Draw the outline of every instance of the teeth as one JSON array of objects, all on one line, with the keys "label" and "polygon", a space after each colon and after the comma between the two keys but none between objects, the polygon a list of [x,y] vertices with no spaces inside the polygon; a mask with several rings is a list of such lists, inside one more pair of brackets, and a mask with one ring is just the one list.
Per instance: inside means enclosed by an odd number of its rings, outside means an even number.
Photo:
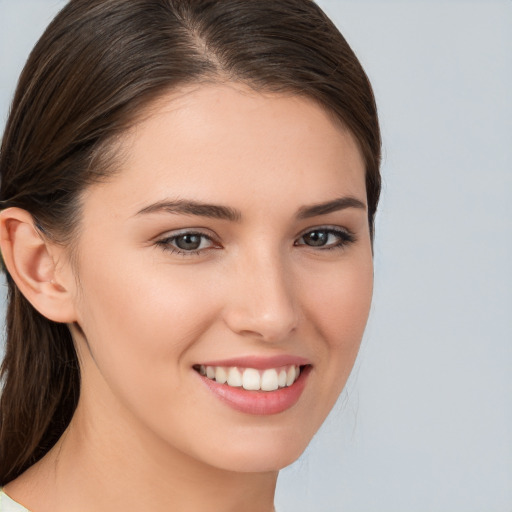
[{"label": "teeth", "polygon": [[247,390],[260,390],[261,386],[261,378],[259,373],[256,369],[248,368],[243,371],[242,384],[243,388]]},{"label": "teeth", "polygon": [[293,366],[288,369],[286,381],[286,385],[289,386],[295,381],[297,374],[296,369],[297,368]]},{"label": "teeth", "polygon": [[228,369],[228,374],[227,381],[228,385],[232,387],[241,387],[242,385],[242,376],[238,369],[236,367],[232,367]]},{"label": "teeth", "polygon": [[198,369],[199,373],[204,376],[221,384],[226,384],[232,387],[242,387],[247,390],[254,391],[274,391],[278,389],[290,386],[296,381],[300,374],[300,367],[295,365],[272,369],[260,370],[252,368],[222,367],[205,366],[201,365]]},{"label": "teeth", "polygon": [[286,386],[287,378],[287,374],[286,370],[282,369],[279,373],[278,378],[278,386],[280,387],[284,387]]},{"label": "teeth", "polygon": [[263,372],[261,380],[261,390],[266,391],[273,391],[278,389],[278,375],[276,369],[268,369]]},{"label": "teeth", "polygon": [[224,368],[222,367],[216,367],[215,370],[215,380],[220,383],[223,384],[227,382],[227,374]]}]

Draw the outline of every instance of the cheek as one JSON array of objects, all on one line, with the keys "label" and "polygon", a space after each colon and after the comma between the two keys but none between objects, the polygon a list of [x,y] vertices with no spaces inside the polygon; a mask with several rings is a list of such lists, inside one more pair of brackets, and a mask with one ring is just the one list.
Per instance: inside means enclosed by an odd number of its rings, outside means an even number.
[{"label": "cheek", "polygon": [[[136,333],[152,333],[154,338],[165,337],[166,341],[172,345],[177,334],[201,327],[201,322],[206,322],[211,301],[206,288],[201,286],[201,279],[189,272],[184,272],[166,265],[136,265],[129,261],[118,265],[106,265],[101,268],[87,268],[81,272],[83,287],[80,308],[83,314],[83,322],[92,327],[100,325],[112,332],[131,333],[124,341],[120,340],[124,345],[135,338]],[[144,344],[151,344],[151,336],[143,340]],[[194,313],[200,310],[205,314],[200,317]]]},{"label": "cheek", "polygon": [[190,273],[179,271],[168,266],[142,265],[133,261],[115,265],[104,265],[100,268],[83,268],[81,274],[83,286],[80,308],[81,324],[96,365],[103,376],[112,386],[134,394],[143,393],[143,387],[150,386],[155,390],[167,388],[170,380],[183,371],[182,359],[195,340],[202,335],[216,316],[216,306],[209,288],[201,285],[203,281]]},{"label": "cheek", "polygon": [[301,294],[308,299],[303,309],[309,317],[310,325],[314,326],[316,343],[314,349],[320,362],[313,375],[318,384],[318,395],[313,397],[310,406],[312,411],[317,410],[319,418],[323,421],[334,404],[347,381],[356,359],[370,310],[373,286],[373,270],[371,250],[355,258],[348,258],[326,274],[315,276],[315,286],[308,286],[312,291],[308,294]]},{"label": "cheek", "polygon": [[308,299],[305,308],[314,319],[314,324],[322,337],[326,342],[327,348],[331,350],[352,351],[355,347],[356,353],[363,334],[370,308],[373,288],[373,269],[371,257],[353,259],[345,264],[340,264],[338,268],[321,276],[315,276],[314,286],[308,286],[311,292],[301,294]]},{"label": "cheek", "polygon": [[303,397],[303,408],[297,410],[295,425],[301,425],[294,433],[297,442],[305,447],[330,412],[345,385],[355,362],[370,309],[373,285],[373,270],[371,250],[367,251],[358,251],[357,257],[351,253],[349,257],[335,262],[328,269],[323,265],[321,269],[303,268],[302,277],[296,281],[297,297],[300,298],[303,324],[300,336],[309,343],[309,347],[314,355],[315,364],[309,378],[309,386]]}]

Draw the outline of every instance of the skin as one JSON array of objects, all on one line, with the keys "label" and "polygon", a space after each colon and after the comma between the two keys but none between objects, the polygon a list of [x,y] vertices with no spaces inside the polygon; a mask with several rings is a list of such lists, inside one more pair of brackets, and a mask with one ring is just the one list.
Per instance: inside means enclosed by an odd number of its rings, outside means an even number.
[{"label": "skin", "polygon": [[[138,510],[143,496],[150,511],[271,512],[278,470],[297,459],[331,410],[354,364],[370,307],[373,279],[372,254],[367,220],[364,163],[354,138],[318,105],[302,97],[258,93],[238,84],[201,85],[162,98],[122,140],[120,169],[109,182],[91,186],[83,194],[81,227],[76,247],[77,265],[71,265],[67,250],[44,242],[48,257],[37,279],[57,286],[74,337],[81,365],[82,385],[79,406],[67,432],[45,458],[5,488],[7,493],[35,512]],[[192,366],[202,362],[250,355],[269,356],[282,354],[304,357],[313,365],[303,393],[295,406],[278,414],[262,416],[238,412],[219,400],[202,383]],[[158,201],[180,199],[225,206],[238,211],[238,221],[159,210],[149,213],[137,213]],[[29,237],[30,221],[15,212],[4,214],[3,252]],[[363,204],[305,218],[296,216],[300,209],[343,197],[355,198]],[[330,234],[327,247],[309,246],[303,234],[326,227],[352,233],[353,241],[334,248],[343,238]],[[206,235],[198,252],[173,253],[171,236],[190,230]],[[38,309],[52,316],[51,304]]]}]

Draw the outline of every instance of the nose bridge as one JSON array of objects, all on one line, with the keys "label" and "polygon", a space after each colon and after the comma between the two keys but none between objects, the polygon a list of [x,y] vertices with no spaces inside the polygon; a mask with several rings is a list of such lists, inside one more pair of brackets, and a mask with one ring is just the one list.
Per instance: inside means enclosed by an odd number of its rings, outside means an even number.
[{"label": "nose bridge", "polygon": [[290,267],[285,262],[282,254],[277,250],[261,246],[240,256],[237,260],[232,276],[232,286],[234,291],[227,307],[225,318],[230,328],[239,334],[256,336],[267,341],[278,341],[285,338],[296,326],[298,318]]}]

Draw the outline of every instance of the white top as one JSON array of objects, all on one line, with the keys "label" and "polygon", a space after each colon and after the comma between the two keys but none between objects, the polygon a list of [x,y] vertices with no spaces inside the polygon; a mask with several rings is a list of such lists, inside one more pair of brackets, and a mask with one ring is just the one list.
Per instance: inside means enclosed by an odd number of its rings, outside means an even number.
[{"label": "white top", "polygon": [[0,491],[0,512],[30,512],[30,511],[18,503],[13,500],[2,491]]}]

